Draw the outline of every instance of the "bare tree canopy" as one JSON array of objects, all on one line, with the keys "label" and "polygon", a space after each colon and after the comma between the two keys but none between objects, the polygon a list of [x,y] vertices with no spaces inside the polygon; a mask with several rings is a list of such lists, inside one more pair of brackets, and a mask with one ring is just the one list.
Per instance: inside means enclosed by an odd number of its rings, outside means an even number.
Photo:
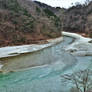
[{"label": "bare tree canopy", "polygon": [[[85,70],[73,73],[74,74],[65,74],[62,76],[61,77],[64,84],[69,84],[69,82],[72,86],[71,89],[72,87],[71,92],[90,92],[92,91],[92,71],[88,69],[86,70]],[[75,90],[76,90],[77,91],[75,91]]]}]

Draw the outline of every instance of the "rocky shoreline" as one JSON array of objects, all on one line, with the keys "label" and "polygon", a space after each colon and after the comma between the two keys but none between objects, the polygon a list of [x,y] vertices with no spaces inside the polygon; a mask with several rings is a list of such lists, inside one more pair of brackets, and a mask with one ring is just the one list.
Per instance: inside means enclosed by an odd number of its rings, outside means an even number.
[{"label": "rocky shoreline", "polygon": [[[0,48],[0,53],[1,51],[0,56],[1,63],[0,61],[0,66],[1,72],[0,70],[1,74],[3,72],[2,69],[4,61],[2,61],[3,58],[14,57],[14,56],[18,56],[22,54],[30,53],[38,51],[49,47],[61,42],[62,40],[63,42],[63,37],[58,37],[60,38],[52,39],[47,40],[48,43],[44,44],[34,44],[28,45],[14,46],[9,46]],[[5,63],[7,62],[6,60]],[[12,72],[12,71],[11,70],[11,72]]]},{"label": "rocky shoreline", "polygon": [[14,46],[9,46],[0,48],[0,53],[1,51],[0,55],[0,58],[9,57],[18,55],[23,53],[27,53],[37,51],[45,48],[51,46],[60,42],[63,41],[63,37],[59,37],[59,38],[47,40],[49,42],[45,44],[32,44],[28,45]]},{"label": "rocky shoreline", "polygon": [[[59,37],[59,38],[47,40],[49,42],[45,44],[37,44],[25,45],[19,46],[5,47],[0,48],[0,53],[1,51],[0,56],[0,60],[4,59],[2,58],[7,58],[6,61],[8,58],[9,56],[10,58],[15,56],[17,57],[21,55],[22,54],[31,53],[36,52],[49,47],[59,43],[62,41],[63,41],[63,37]],[[64,47],[64,49],[67,53],[68,52],[74,56],[80,56],[78,57],[83,56],[92,56],[92,50],[91,46],[92,48],[92,42],[91,44],[92,39],[90,38],[86,38],[78,34],[74,33],[66,32],[62,32],[62,35],[65,36],[71,37],[74,38],[73,42],[69,44],[70,45]],[[2,69],[3,65],[3,63],[5,62],[1,61],[0,68]],[[2,70],[0,72],[4,72]],[[11,71],[9,72],[13,72],[15,71]],[[10,64],[9,66],[11,66]]]},{"label": "rocky shoreline", "polygon": [[70,45],[65,48],[65,50],[74,55],[79,56],[92,56],[92,42],[91,44],[92,38],[90,38],[84,37],[78,34],[74,33],[66,32],[62,32],[63,35],[68,36],[75,38],[75,41]]}]

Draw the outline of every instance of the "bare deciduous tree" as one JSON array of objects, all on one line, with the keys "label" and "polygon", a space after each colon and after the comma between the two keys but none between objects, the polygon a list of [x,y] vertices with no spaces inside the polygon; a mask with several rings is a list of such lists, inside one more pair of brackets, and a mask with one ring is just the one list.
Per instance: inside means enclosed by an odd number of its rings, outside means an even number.
[{"label": "bare deciduous tree", "polygon": [[72,87],[74,87],[77,91],[78,92],[91,92],[92,90],[92,71],[88,69],[86,70],[85,70],[73,73],[74,74],[63,74],[65,75],[61,76],[63,81],[63,83],[71,83]]},{"label": "bare deciduous tree", "polygon": [[87,6],[92,0],[86,0],[85,2],[85,6]]}]

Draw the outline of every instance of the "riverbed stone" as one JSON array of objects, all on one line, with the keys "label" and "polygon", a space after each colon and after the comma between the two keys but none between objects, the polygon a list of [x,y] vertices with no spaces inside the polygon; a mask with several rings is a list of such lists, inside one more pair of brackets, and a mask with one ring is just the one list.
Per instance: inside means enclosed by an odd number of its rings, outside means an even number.
[{"label": "riverbed stone", "polygon": [[92,40],[91,40],[87,43],[92,43]]},{"label": "riverbed stone", "polygon": [[0,73],[3,73],[2,69],[1,71],[0,69]]}]

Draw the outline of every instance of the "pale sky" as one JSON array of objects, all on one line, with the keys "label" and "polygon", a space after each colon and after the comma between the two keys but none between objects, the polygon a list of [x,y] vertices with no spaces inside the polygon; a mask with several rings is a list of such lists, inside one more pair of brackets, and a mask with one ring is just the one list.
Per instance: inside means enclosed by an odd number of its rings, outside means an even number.
[{"label": "pale sky", "polygon": [[57,6],[66,8],[70,7],[72,3],[74,3],[78,2],[85,3],[83,2],[87,0],[37,0],[35,1],[39,1],[52,6],[54,7],[58,7]]}]

